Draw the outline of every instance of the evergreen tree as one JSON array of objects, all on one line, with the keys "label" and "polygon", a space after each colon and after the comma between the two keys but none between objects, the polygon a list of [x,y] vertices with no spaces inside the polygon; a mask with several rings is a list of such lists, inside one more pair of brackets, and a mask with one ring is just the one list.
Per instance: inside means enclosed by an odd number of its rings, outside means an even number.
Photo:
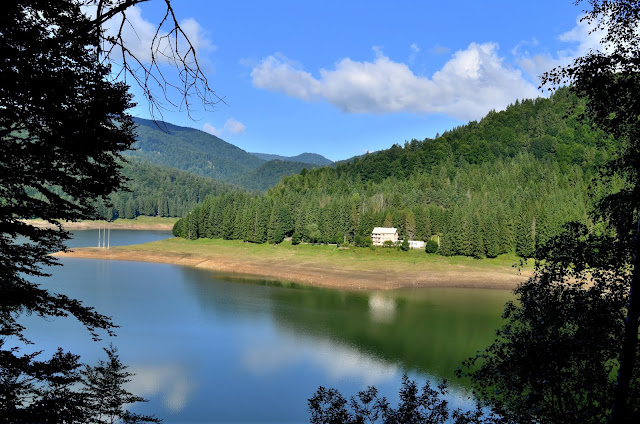
[{"label": "evergreen tree", "polygon": [[534,253],[534,242],[532,234],[532,221],[529,220],[521,213],[518,221],[516,225],[516,255],[526,258],[531,258]]},{"label": "evergreen tree", "polygon": [[416,235],[416,220],[415,215],[413,211],[408,211],[406,215],[404,229],[405,227],[405,232],[408,239],[414,240]]},{"label": "evergreen tree", "polygon": [[90,422],[107,423],[125,422],[126,423],[160,422],[162,421],[152,416],[136,414],[126,410],[128,404],[146,401],[141,397],[134,395],[126,390],[124,386],[129,382],[133,374],[127,371],[127,367],[120,360],[115,347],[104,348],[108,358],[107,362],[101,359],[96,366],[86,366],[84,373],[85,394],[88,400],[88,408],[90,412]]},{"label": "evergreen tree", "polygon": [[401,250],[404,251],[409,251],[410,247],[408,238],[406,237],[405,237],[402,242],[400,246]]}]

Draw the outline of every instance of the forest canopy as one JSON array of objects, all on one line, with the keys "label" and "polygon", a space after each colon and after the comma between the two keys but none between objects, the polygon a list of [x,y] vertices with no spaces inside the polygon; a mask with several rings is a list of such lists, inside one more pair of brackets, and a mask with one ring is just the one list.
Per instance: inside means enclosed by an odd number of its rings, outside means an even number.
[{"label": "forest canopy", "polygon": [[484,119],[453,129],[434,139],[412,140],[379,152],[368,154],[339,163],[335,168],[323,167],[286,177],[264,195],[236,193],[210,197],[176,225],[175,235],[193,239],[201,237],[239,239],[248,241],[278,243],[296,233],[304,241],[342,243],[345,239],[357,245],[363,244],[375,226],[395,226],[402,237],[417,240],[440,239],[440,254],[491,257],[514,251],[521,256],[532,257],[536,247],[558,232],[566,221],[579,221],[597,230],[597,223],[591,222],[587,212],[595,199],[588,196],[589,185],[601,194],[618,189],[616,180],[605,185],[598,184],[597,169],[611,157],[611,141],[580,119],[586,103],[565,87],[548,98],[518,101],[501,112],[490,112]]}]

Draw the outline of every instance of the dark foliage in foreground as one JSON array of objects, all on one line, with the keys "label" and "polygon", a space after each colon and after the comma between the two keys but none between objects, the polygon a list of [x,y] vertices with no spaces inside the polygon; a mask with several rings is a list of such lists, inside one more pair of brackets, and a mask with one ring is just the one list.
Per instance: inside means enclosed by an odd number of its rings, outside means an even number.
[{"label": "dark foliage in foreground", "polygon": [[402,381],[402,386],[399,392],[399,404],[394,408],[385,397],[379,397],[376,388],[372,386],[347,400],[338,390],[320,387],[308,401],[311,424],[363,424],[367,423],[404,424],[408,423],[425,424],[438,424],[452,422],[458,424],[496,424],[509,422],[489,412],[485,412],[477,406],[474,410],[464,412],[458,408],[452,412],[445,397],[448,393],[445,381],[433,389],[428,381],[420,391],[417,384],[405,375]]},{"label": "dark foliage in foreground", "polygon": [[640,311],[640,143],[640,70],[637,59],[640,52],[640,5],[637,1],[623,0],[614,1],[588,0],[591,10],[587,10],[583,19],[603,34],[603,51],[590,51],[567,66],[554,69],[542,77],[547,85],[571,84],[572,91],[587,99],[583,119],[615,141],[615,155],[599,168],[605,181],[622,180],[618,189],[600,198],[591,212],[592,220],[601,224],[601,232],[577,223],[567,225],[564,232],[538,248],[537,257],[542,259],[533,278],[516,290],[518,302],[507,305],[504,315],[506,322],[492,345],[467,362],[465,366],[482,400],[502,414],[522,422],[587,423],[640,423],[640,382],[638,338]]},{"label": "dark foliage in foreground", "polygon": [[[96,201],[123,187],[122,154],[134,143],[134,124],[127,110],[134,106],[128,85],[113,78],[108,48],[120,47],[123,53],[130,52],[122,42],[122,32],[115,36],[105,34],[102,23],[119,16],[127,23],[125,11],[143,0],[23,0],[4,2],[0,23],[0,421],[10,423],[77,423],[115,421],[130,422],[157,421],[153,418],[111,410],[106,413],[96,406],[90,395],[103,386],[120,394],[118,407],[124,412],[126,402],[140,400],[121,389],[129,375],[112,350],[108,350],[109,362],[83,371],[78,356],[60,349],[48,359],[41,359],[42,352],[24,354],[25,345],[32,345],[20,316],[33,315],[46,319],[73,317],[84,326],[95,341],[102,334],[113,334],[114,322],[80,301],[51,291],[29,279],[48,275],[42,267],[59,264],[49,253],[66,249],[64,243],[69,237],[60,222],[96,218]],[[209,89],[192,55],[175,57],[177,65],[190,65],[179,74],[184,78],[197,78],[186,87],[203,84],[206,96]],[[54,229],[34,227],[24,222],[22,218],[40,218],[54,225]],[[160,77],[146,71],[146,80],[159,81]],[[86,16],[84,7],[93,7],[95,17]],[[95,376],[94,384],[88,387],[87,372]],[[165,0],[168,16],[173,16],[170,0]],[[150,70],[137,60],[137,69]],[[124,63],[124,70],[134,70]],[[87,385],[86,393],[79,389]]]},{"label": "dark foliage in foreground", "polygon": [[[38,360],[39,353],[20,355],[14,355],[15,351],[0,350],[0,419],[8,423],[133,423],[162,422],[153,416],[132,413],[126,409],[130,404],[146,400],[129,392],[124,387],[132,375],[120,360],[116,349],[112,346],[104,350],[108,361],[100,360],[96,366],[82,365],[79,361],[79,356],[64,352],[61,348],[48,360]],[[4,342],[0,339],[0,349]]]}]

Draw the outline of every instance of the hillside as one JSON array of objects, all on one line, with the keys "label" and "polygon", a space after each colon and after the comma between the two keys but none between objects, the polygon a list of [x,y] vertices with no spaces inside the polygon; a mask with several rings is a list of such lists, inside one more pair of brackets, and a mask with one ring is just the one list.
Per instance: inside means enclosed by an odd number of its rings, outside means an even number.
[{"label": "hillside", "polygon": [[[304,167],[311,168],[316,166],[308,163],[301,167],[300,163],[295,162],[265,161],[217,137],[205,132],[191,128],[177,126],[169,123],[152,121],[139,118],[133,118],[137,125],[137,140],[129,156],[142,159],[152,164],[172,167],[198,175],[212,178],[222,181],[236,183],[246,188],[265,190],[280,180],[282,176],[297,173]],[[263,179],[264,174],[271,177],[267,180]]]},{"label": "hillside", "polygon": [[313,153],[303,153],[296,156],[282,156],[274,154],[260,153],[253,152],[249,154],[267,161],[278,160],[288,162],[296,162],[321,166],[330,166],[335,163],[321,155]]},{"label": "hillside", "polygon": [[123,164],[123,175],[128,179],[127,186],[130,191],[122,191],[114,193],[110,196],[111,207],[107,208],[101,205],[97,209],[102,218],[112,220],[118,218],[134,218],[140,215],[168,217],[182,217],[208,196],[217,196],[230,191],[242,191],[240,187],[169,167],[153,164],[134,157],[128,159],[128,163]]},{"label": "hillside", "polygon": [[265,191],[274,186],[281,180],[283,176],[300,173],[303,169],[311,169],[316,166],[307,163],[284,161],[275,159],[264,163],[252,171],[237,175],[229,179],[230,182],[239,186],[252,190]]},{"label": "hillside", "polygon": [[[585,103],[564,88],[548,99],[525,100],[512,105],[502,112],[491,112],[483,119],[454,129],[434,139],[415,140],[338,164],[335,168],[323,167],[284,178],[263,196],[231,193],[208,199],[187,218],[177,223],[176,234],[189,238],[206,237],[237,238],[257,242],[279,242],[285,235],[310,241],[342,242],[346,239],[357,245],[366,245],[373,226],[396,226],[402,236],[422,240],[435,236],[440,238],[440,253],[447,255],[458,254],[477,257],[494,257],[507,251],[529,256],[537,245],[559,231],[564,222],[575,220],[588,223],[588,211],[593,200],[587,195],[590,184],[600,193],[615,189],[597,184],[595,168],[610,157],[607,140],[578,119]],[[219,217],[215,226],[203,225],[213,216]]]}]

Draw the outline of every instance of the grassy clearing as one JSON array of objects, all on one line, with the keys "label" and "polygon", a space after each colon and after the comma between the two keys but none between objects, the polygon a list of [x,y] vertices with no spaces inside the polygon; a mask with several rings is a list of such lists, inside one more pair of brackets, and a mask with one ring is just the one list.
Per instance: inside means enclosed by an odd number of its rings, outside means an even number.
[{"label": "grassy clearing", "polygon": [[[136,250],[150,252],[183,254],[201,256],[220,255],[265,261],[277,261],[284,260],[319,265],[340,265],[351,269],[372,270],[380,269],[391,270],[416,270],[424,268],[436,271],[486,271],[511,269],[520,262],[520,258],[511,253],[491,259],[477,259],[461,256],[446,257],[435,254],[427,254],[422,250],[411,250],[406,252],[395,249],[375,248],[340,248],[334,246],[302,244],[294,246],[286,241],[278,245],[266,244],[253,244],[235,240],[207,239],[189,240],[174,238],[155,242],[132,246],[126,246],[126,250]],[[522,269],[531,271],[532,265],[528,264]]]}]

